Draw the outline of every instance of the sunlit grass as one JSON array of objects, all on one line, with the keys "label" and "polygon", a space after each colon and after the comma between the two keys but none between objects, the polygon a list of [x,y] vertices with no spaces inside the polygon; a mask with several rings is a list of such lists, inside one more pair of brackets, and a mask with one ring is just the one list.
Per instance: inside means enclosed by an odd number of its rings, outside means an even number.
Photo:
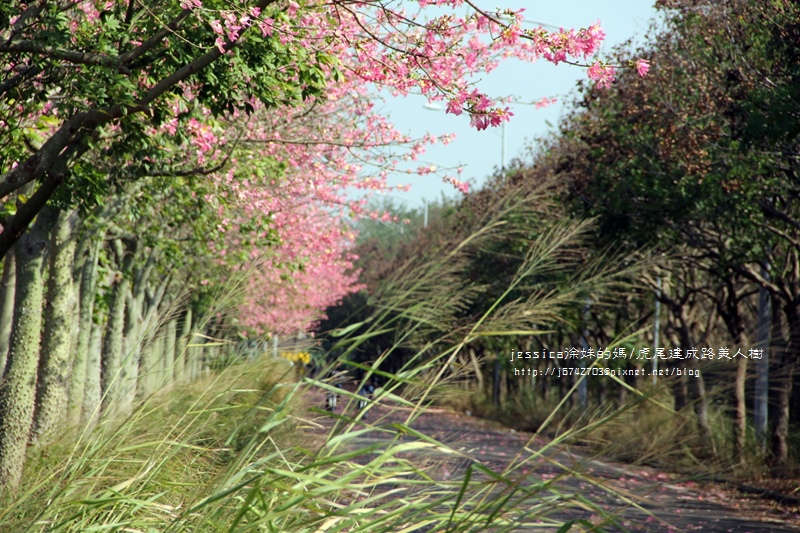
[{"label": "sunlit grass", "polygon": [[[75,446],[52,447],[49,457],[32,458],[26,473],[26,490],[15,497],[0,516],[0,523],[9,531],[488,531],[511,530],[521,525],[561,523],[547,516],[574,505],[583,510],[592,506],[551,489],[551,482],[520,483],[521,476],[496,472],[402,423],[365,427],[352,417],[340,415],[339,426],[330,432],[309,414],[307,400],[312,382],[295,383],[293,369],[282,359],[262,358],[256,362],[232,365],[208,380],[154,397],[118,426],[109,421]],[[470,464],[463,473],[446,480],[440,474],[444,465],[455,459]],[[378,400],[415,408],[414,404],[384,391]],[[380,442],[362,442],[368,430],[382,433]],[[504,505],[496,503],[500,494]]]},{"label": "sunlit grass", "polygon": [[[597,522],[612,523],[614,518],[579,492],[564,489],[561,483],[568,476],[599,484],[580,469],[558,463],[552,452],[574,434],[567,428],[548,444],[537,449],[532,438],[503,468],[489,467],[463,449],[456,449],[414,428],[414,421],[431,402],[447,398],[467,369],[456,366],[470,344],[488,339],[541,334],[542,324],[563,322],[563,310],[591,295],[624,285],[631,271],[628,266],[608,268],[604,256],[587,262],[578,254],[591,223],[556,220],[522,242],[527,246],[507,289],[473,316],[465,313],[482,294],[482,288],[468,281],[469,259],[498,237],[526,233],[513,220],[525,220],[525,208],[537,212],[536,198],[511,195],[496,206],[482,223],[457,242],[405,263],[376,293],[374,317],[340,331],[334,351],[341,356],[315,375],[324,376],[339,363],[364,372],[356,390],[374,374],[384,382],[375,397],[384,414],[365,417],[356,407],[359,395],[335,388],[327,379],[298,378],[288,359],[263,356],[254,362],[230,360],[206,380],[154,395],[125,420],[106,420],[91,433],[52,448],[28,461],[23,490],[0,501],[0,529],[7,531],[245,532],[408,532],[417,531],[478,532],[544,528],[597,530]],[[367,338],[386,331],[395,331],[395,341],[369,365],[354,363],[350,357]],[[326,390],[342,394],[341,410],[331,416],[319,408]],[[387,372],[385,363],[401,349],[410,354],[396,373]],[[553,423],[567,398],[558,398],[541,426]],[[536,474],[540,464],[559,466],[560,475],[546,478]],[[606,412],[590,423],[590,430],[610,422],[619,414]]]}]

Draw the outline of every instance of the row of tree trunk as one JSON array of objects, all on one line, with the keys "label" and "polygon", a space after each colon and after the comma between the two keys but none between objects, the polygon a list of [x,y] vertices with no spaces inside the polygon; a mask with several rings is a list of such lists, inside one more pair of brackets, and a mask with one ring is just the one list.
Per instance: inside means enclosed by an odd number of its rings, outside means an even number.
[{"label": "row of tree trunk", "polygon": [[95,426],[101,418],[130,414],[135,402],[161,389],[194,380],[204,372],[218,347],[191,342],[204,327],[203,320],[194,319],[181,293],[185,289],[174,282],[180,271],[155,274],[160,254],[158,249],[144,247],[135,236],[98,230],[79,218],[77,213],[45,207],[29,231],[4,259],[0,297],[0,489],[14,489],[19,485],[28,446],[45,446],[67,432]]},{"label": "row of tree trunk", "polygon": [[[759,339],[759,345],[763,347],[764,360],[738,357],[728,369],[716,367],[712,373],[705,364],[695,359],[673,362],[666,366],[698,371],[699,377],[671,378],[675,410],[680,412],[689,407],[694,413],[699,438],[705,447],[714,443],[709,415],[709,404],[716,399],[729,398],[735,452],[740,462],[751,460],[753,450],[746,437],[753,427],[758,446],[778,472],[785,468],[790,458],[789,437],[793,411],[791,404],[795,375],[790,354],[782,332],[781,314],[767,314],[771,319],[769,336]],[[538,359],[509,361],[511,350],[531,350],[534,344],[538,345],[543,339],[528,339],[522,348],[510,345],[498,354],[481,346],[469,348],[460,368],[471,368],[473,372],[461,373],[458,379],[465,385],[471,380],[496,407],[503,406],[524,390],[544,402],[565,396],[574,386],[578,386],[567,404],[572,408],[585,409],[592,405],[606,405],[610,401],[625,403],[627,390],[612,380],[588,376],[584,382],[585,390],[581,392],[578,375],[563,377],[543,375],[548,366],[580,367],[581,361]],[[651,376],[620,378],[635,389],[645,390],[655,381]],[[695,333],[685,328],[682,335],[675,334],[675,346],[695,347]],[[652,361],[623,365],[649,371]],[[539,376],[527,375],[527,368],[538,371]],[[766,386],[759,386],[759,379],[766,382]],[[745,344],[743,337],[736,339]]]}]

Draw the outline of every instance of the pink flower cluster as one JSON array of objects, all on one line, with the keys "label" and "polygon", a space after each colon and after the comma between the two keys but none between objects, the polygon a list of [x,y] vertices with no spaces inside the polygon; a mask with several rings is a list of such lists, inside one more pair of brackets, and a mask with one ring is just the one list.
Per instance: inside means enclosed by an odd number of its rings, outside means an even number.
[{"label": "pink flower cluster", "polygon": [[[351,217],[386,218],[387,214],[366,211],[366,200],[348,200],[345,189],[386,190],[386,178],[404,160],[416,160],[435,138],[414,141],[396,132],[387,119],[375,113],[365,84],[389,89],[394,94],[420,93],[433,101],[446,101],[446,112],[456,115],[468,114],[471,125],[480,130],[500,125],[514,115],[508,107],[499,106],[470,80],[493,70],[501,60],[512,57],[530,62],[543,58],[555,64],[588,60],[596,53],[605,35],[598,22],[580,30],[564,29],[552,33],[542,28],[523,30],[521,11],[477,12],[465,17],[456,13],[462,0],[417,0],[421,8],[433,6],[454,11],[424,21],[392,6],[312,1],[301,3],[291,0],[281,8],[243,14],[222,13],[210,23],[220,42],[236,40],[250,26],[257,26],[263,36],[275,36],[283,43],[334,56],[346,79],[330,86],[325,101],[310,101],[306,107],[260,111],[241,143],[253,142],[252,158],[282,162],[283,173],[273,176],[253,175],[238,182],[230,172],[220,180],[233,189],[239,208],[222,214],[221,228],[229,237],[216,240],[220,262],[237,255],[229,251],[247,238],[230,239],[246,221],[258,214],[270,214],[281,244],[269,250],[251,252],[258,266],[249,279],[248,297],[239,308],[240,324],[250,331],[287,333],[306,328],[321,317],[322,309],[360,287],[348,250],[355,238],[346,221]],[[595,59],[588,67],[588,76],[602,88],[614,81],[615,68]],[[191,131],[200,150],[209,146],[208,133],[198,128]],[[441,178],[466,194],[470,186],[450,175]],[[435,168],[425,164],[407,172],[423,175],[435,173]],[[650,64],[640,59],[635,68],[644,76]],[[404,155],[390,153],[397,145],[405,149]],[[536,105],[542,107],[554,101],[543,97]],[[238,122],[231,117],[232,137]],[[300,265],[288,272],[285,265]],[[237,162],[242,170],[247,163]]]},{"label": "pink flower cluster", "polygon": [[[215,235],[208,235],[218,267],[241,273],[255,265],[248,280],[249,291],[239,310],[240,324],[251,331],[291,332],[309,327],[327,305],[360,288],[350,249],[355,238],[348,222],[362,216],[386,217],[366,210],[367,199],[351,200],[347,191],[355,188],[366,192],[388,190],[387,177],[399,169],[404,160],[416,161],[430,143],[449,141],[432,137],[412,139],[399,133],[387,119],[375,111],[371,88],[385,89],[395,95],[420,94],[435,102],[446,102],[447,113],[468,115],[471,125],[480,130],[497,126],[510,119],[512,111],[477,88],[478,79],[492,71],[503,60],[511,58],[532,62],[542,58],[555,64],[566,62],[588,66],[588,76],[603,88],[615,80],[616,68],[593,58],[605,36],[599,22],[582,29],[524,29],[521,10],[483,11],[471,4],[464,15],[464,0],[417,0],[420,12],[406,13],[403,3],[332,0],[291,0],[257,3],[251,0],[229,3],[225,9],[214,9],[198,0],[177,0],[194,25],[203,20],[221,53],[229,51],[251,31],[273,39],[272,47],[298,53],[302,62],[320,58],[318,67],[328,82],[324,99],[309,99],[301,105],[263,109],[258,102],[248,102],[256,112],[247,121],[237,113],[218,121],[205,112],[188,114],[196,89],[188,82],[181,85],[182,96],[170,91],[173,117],[166,117],[157,135],[174,135],[181,129],[191,138],[191,149],[180,155],[188,165],[212,166],[226,156],[216,148],[236,139],[237,153],[213,179],[216,192],[204,200],[218,207]],[[90,35],[103,12],[116,5],[108,0],[83,0],[63,3],[72,29]],[[264,251],[248,245],[266,236],[250,222],[267,217],[280,242]],[[420,175],[436,175],[466,194],[468,184],[427,164],[408,171]],[[143,68],[131,78],[140,96],[163,80],[151,79],[150,72]],[[146,41],[152,35],[136,28],[150,28],[149,24],[132,25],[131,47]],[[217,273],[197,272],[197,283],[224,283]],[[631,64],[641,76],[648,73],[649,61],[641,59]],[[34,123],[42,112],[41,106],[19,123]],[[305,89],[297,78],[297,88]]]},{"label": "pink flower cluster", "polygon": [[[391,214],[371,212],[364,207],[365,200],[353,201],[348,198],[347,189],[388,190],[386,177],[402,160],[401,154],[393,154],[400,148],[411,154],[421,153],[425,145],[441,141],[432,135],[416,141],[398,133],[385,118],[374,112],[374,105],[369,96],[360,94],[357,79],[334,86],[324,101],[309,101],[305,107],[264,110],[255,101],[256,112],[244,135],[240,135],[241,123],[232,115],[228,124],[228,139],[237,138],[240,145],[250,147],[250,155],[235,161],[236,169],[215,177],[219,191],[226,191],[231,207],[220,210],[219,236],[212,241],[217,260],[227,271],[248,272],[248,292],[238,311],[240,327],[250,332],[291,333],[308,328],[321,318],[323,310],[351,292],[361,289],[350,252],[355,236],[349,222],[354,216],[393,222]],[[266,250],[250,249],[246,243],[265,235],[248,235],[245,229],[252,218],[264,215],[271,216],[271,227],[277,231],[280,243]],[[277,174],[263,175],[247,171],[253,160],[280,162],[282,170]],[[247,252],[255,267],[237,262],[243,251]],[[416,170],[417,175],[435,173],[429,164]],[[197,129],[196,144],[203,141],[202,131]],[[466,192],[466,184],[453,183]],[[210,277],[198,272],[205,280]]]},{"label": "pink flower cluster", "polygon": [[599,89],[610,87],[611,83],[615,80],[615,67],[606,64],[600,61],[596,61],[588,68],[588,77],[597,82],[597,86]]},{"label": "pink flower cluster", "polygon": [[[598,22],[583,28],[549,31],[542,27],[523,29],[523,10],[499,10],[493,13],[480,10],[470,3],[472,14],[462,14],[463,0],[417,0],[420,8],[434,7],[445,13],[426,20],[423,12],[412,14],[391,4],[354,4],[349,2],[312,0],[301,3],[291,0],[281,7],[243,14],[222,11],[210,23],[217,34],[220,48],[224,38],[235,40],[249,25],[257,25],[264,36],[277,34],[282,44],[296,44],[310,50],[319,50],[337,57],[343,70],[360,81],[388,89],[395,94],[420,93],[432,101],[447,100],[447,111],[453,114],[468,113],[472,126],[481,129],[502,124],[510,115],[510,110],[495,107],[490,98],[473,87],[474,79],[493,70],[502,59],[515,58],[530,62],[543,58],[555,64],[586,62],[597,52],[606,35]],[[615,68],[593,59],[588,65],[588,76],[597,82],[598,87],[606,87],[614,80]],[[639,59],[635,67],[642,76],[647,72],[648,62]]]},{"label": "pink flower cluster", "polygon": [[588,27],[577,30],[572,29],[566,30],[562,28],[557,32],[549,33],[541,28],[531,31],[531,36],[539,45],[543,53],[543,57],[555,64],[579,57],[585,60],[596,53],[605,38],[605,33],[598,22]]}]

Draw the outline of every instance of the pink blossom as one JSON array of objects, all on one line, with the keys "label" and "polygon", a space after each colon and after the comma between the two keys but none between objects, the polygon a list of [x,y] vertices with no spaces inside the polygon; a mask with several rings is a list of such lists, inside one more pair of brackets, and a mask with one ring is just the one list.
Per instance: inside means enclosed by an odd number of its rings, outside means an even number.
[{"label": "pink blossom", "polygon": [[272,36],[274,29],[274,20],[268,17],[263,17],[265,18],[258,23],[259,28],[261,31],[263,36]]},{"label": "pink blossom", "polygon": [[488,117],[486,115],[478,114],[473,114],[470,118],[470,125],[474,127],[479,131],[485,130],[488,127],[489,123]]},{"label": "pink blossom", "polygon": [[452,176],[448,176],[444,178],[445,182],[449,183],[455,187],[464,194],[469,194],[469,184],[465,182],[459,180]]},{"label": "pink blossom", "polygon": [[225,41],[222,37],[218,36],[215,40],[215,45],[220,52],[224,54],[225,53],[226,53],[225,45]]},{"label": "pink blossom", "polygon": [[[178,0],[184,9],[198,10],[193,19],[205,20],[220,52],[226,52],[226,41],[236,41],[249,30],[299,46],[312,58],[329,57],[331,61],[315,64],[326,83],[324,97],[265,108],[254,97],[246,103],[253,108],[254,120],[243,122],[243,108],[224,116],[214,116],[197,101],[200,86],[186,81],[164,101],[168,116],[147,134],[166,139],[180,131],[190,140],[178,147],[164,143],[177,165],[212,167],[231,154],[217,147],[242,136],[252,143],[225,161],[225,168],[202,179],[210,181],[212,193],[189,191],[212,206],[207,246],[213,252],[208,271],[200,264],[193,276],[203,285],[222,284],[227,273],[241,273],[253,266],[239,311],[240,323],[250,331],[291,332],[306,328],[321,318],[324,309],[360,287],[351,249],[355,238],[350,219],[365,217],[393,221],[385,214],[369,213],[365,199],[353,200],[348,196],[353,188],[368,192],[391,190],[386,178],[401,170],[431,178],[442,171],[429,164],[420,166],[402,163],[419,158],[432,142],[449,143],[453,136],[408,138],[376,111],[370,84],[394,94],[422,93],[431,101],[446,102],[446,113],[459,116],[466,112],[472,125],[480,130],[504,124],[513,114],[510,108],[478,90],[471,84],[511,57],[530,64],[542,57],[554,63],[583,61],[595,54],[605,35],[598,22],[583,29],[521,29],[521,11],[501,10],[499,23],[479,12],[464,16],[461,0],[417,0],[419,8],[436,7],[436,12],[405,13],[402,3],[388,3],[375,10],[370,3],[312,2],[286,0],[281,12],[245,8],[216,10],[202,9],[202,0]],[[109,6],[108,0],[77,0],[68,26],[75,34],[96,31],[97,6]],[[279,63],[274,70],[276,85],[306,89],[295,65]],[[589,76],[602,88],[614,80],[614,68],[596,60],[589,69]],[[148,40],[150,24],[132,26],[132,47]],[[267,231],[253,220],[266,220],[279,239],[260,249],[254,243],[266,238]],[[142,95],[156,83],[144,69],[135,82]],[[453,176],[441,178],[466,194],[470,185]],[[259,161],[281,162],[281,170],[267,173]],[[649,64],[642,60],[635,65],[642,76]],[[51,30],[33,22],[29,32]],[[19,117],[34,124],[37,113]],[[244,79],[241,93],[252,80]],[[553,101],[542,98],[537,107]]]},{"label": "pink blossom", "polygon": [[597,82],[597,87],[601,89],[610,87],[611,83],[615,80],[615,67],[607,65],[599,61],[595,61],[589,68],[587,73],[589,78]]},{"label": "pink blossom", "polygon": [[223,35],[224,31],[222,24],[219,20],[212,20],[209,24],[214,32],[219,35]]},{"label": "pink blossom", "polygon": [[502,109],[500,108],[496,108],[492,109],[489,115],[489,121],[491,125],[495,127],[500,125],[504,122],[508,122],[513,114],[510,110],[511,109],[507,107]]},{"label": "pink blossom", "polygon": [[642,77],[646,76],[649,71],[650,67],[650,61],[643,59],[637,60],[635,65],[637,70],[638,74]]},{"label": "pink blossom", "polygon": [[463,110],[462,106],[463,102],[456,98],[449,101],[446,108],[446,112],[458,116],[462,114]]},{"label": "pink blossom", "polygon": [[544,97],[535,102],[535,108],[538,109],[544,108],[557,102],[557,99],[553,98]]}]

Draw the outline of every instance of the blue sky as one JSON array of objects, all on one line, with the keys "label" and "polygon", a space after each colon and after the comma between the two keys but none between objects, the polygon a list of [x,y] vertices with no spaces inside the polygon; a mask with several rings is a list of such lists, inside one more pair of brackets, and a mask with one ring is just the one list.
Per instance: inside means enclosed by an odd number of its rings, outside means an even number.
[{"label": "blue sky", "polygon": [[[534,101],[546,96],[558,98],[558,103],[537,111],[533,106],[511,106],[515,115],[506,126],[506,162],[523,154],[525,146],[531,146],[533,138],[546,134],[549,130],[548,122],[555,124],[571,98],[577,80],[586,78],[585,69],[564,65],[555,66],[543,60],[533,64],[508,61],[480,81],[479,88],[492,96],[515,95],[526,101]],[[456,140],[447,146],[437,145],[429,149],[421,161],[439,168],[466,165],[463,176],[475,189],[500,165],[502,140],[499,127],[479,132],[469,127],[467,115],[457,117],[425,108],[426,98],[410,94],[407,98],[386,98],[384,110],[392,119],[399,131],[419,138],[427,132],[436,135],[456,132]],[[526,20],[566,27],[585,27],[599,19],[607,35],[603,50],[608,52],[616,45],[636,36],[640,39],[644,36],[655,13],[652,0],[550,0],[482,1],[478,4],[487,9],[498,7],[525,8]],[[405,202],[410,207],[420,205],[423,200],[435,200],[442,195],[455,196],[462,194],[437,177],[400,174],[390,177],[390,184],[412,184],[411,192],[403,193],[392,192],[391,198]]]}]

